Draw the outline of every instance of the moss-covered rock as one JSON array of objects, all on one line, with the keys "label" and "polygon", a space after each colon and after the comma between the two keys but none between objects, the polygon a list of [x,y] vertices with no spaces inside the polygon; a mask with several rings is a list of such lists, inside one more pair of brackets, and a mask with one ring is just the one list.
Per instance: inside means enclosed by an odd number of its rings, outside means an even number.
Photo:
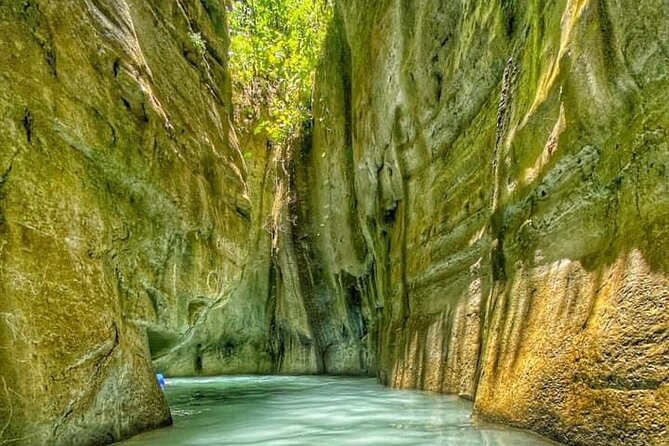
[{"label": "moss-covered rock", "polygon": [[[667,445],[669,418],[669,262],[668,142],[669,42],[667,5],[654,0],[625,3],[608,1],[448,2],[433,0],[406,2],[380,0],[340,2],[317,81],[313,151],[307,166],[314,180],[304,199],[311,202],[314,244],[332,301],[362,301],[367,356],[378,358],[378,376],[393,386],[456,393],[475,400],[478,414],[534,430],[570,444]],[[354,288],[338,286],[344,276]]]},{"label": "moss-covered rock", "polygon": [[[248,216],[249,202],[246,165],[230,131],[230,90],[226,67],[227,43],[224,6],[216,1],[105,1],[58,2],[33,0],[0,2],[0,52],[0,112],[3,129],[0,136],[0,444],[85,445],[106,443],[171,421],[166,402],[155,381],[148,339],[156,350],[169,349],[181,341],[203,307],[215,306],[240,279],[250,235]],[[200,34],[206,45],[204,53],[193,46],[192,34]]]}]

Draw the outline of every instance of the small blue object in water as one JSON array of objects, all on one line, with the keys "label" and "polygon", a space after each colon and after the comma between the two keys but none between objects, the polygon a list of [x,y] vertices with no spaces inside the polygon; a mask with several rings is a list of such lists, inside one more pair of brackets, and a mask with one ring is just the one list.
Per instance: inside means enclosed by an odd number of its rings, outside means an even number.
[{"label": "small blue object in water", "polygon": [[155,375],[160,386],[161,390],[164,390],[166,386],[166,382],[165,377],[161,374],[159,373]]}]

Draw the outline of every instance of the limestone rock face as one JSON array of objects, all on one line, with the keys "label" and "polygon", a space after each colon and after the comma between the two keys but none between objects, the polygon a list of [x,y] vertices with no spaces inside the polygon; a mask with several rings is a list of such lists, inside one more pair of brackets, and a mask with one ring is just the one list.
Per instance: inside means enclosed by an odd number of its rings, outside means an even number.
[{"label": "limestone rock face", "polygon": [[[317,80],[312,150],[302,165],[312,178],[304,197],[310,209],[312,248],[321,272],[323,293],[340,308],[356,307],[361,320],[357,347],[366,370],[377,370],[382,380],[394,386],[456,393],[474,400],[478,414],[533,430],[574,445],[669,445],[669,135],[669,9],[666,2],[651,0],[628,2],[581,0],[499,2],[354,0],[339,3]],[[340,342],[329,349],[325,360],[347,365],[347,343]]]},{"label": "limestone rock face", "polygon": [[154,377],[156,370],[170,376],[217,375],[231,373],[363,373],[359,305],[333,300],[348,294],[324,292],[309,241],[308,206],[296,203],[297,193],[308,190],[311,181],[297,165],[304,151],[295,147],[294,156],[275,151],[262,135],[235,135],[227,61],[228,42],[225,2],[217,0],[91,0],[66,2],[32,1],[0,1],[0,50],[0,111],[3,127],[0,140],[0,444],[51,445],[102,445],[172,421]]},{"label": "limestone rock face", "polygon": [[[245,163],[230,131],[230,91],[226,68],[227,36],[224,5],[218,1],[154,0],[11,1],[0,1],[0,115],[3,119],[0,134],[0,444],[53,445],[88,445],[109,443],[144,429],[170,423],[170,413],[155,380],[148,343],[156,354],[187,338],[204,308],[223,304],[229,284],[239,280],[247,254],[250,201]],[[207,365],[195,352],[189,359],[191,370]]]}]

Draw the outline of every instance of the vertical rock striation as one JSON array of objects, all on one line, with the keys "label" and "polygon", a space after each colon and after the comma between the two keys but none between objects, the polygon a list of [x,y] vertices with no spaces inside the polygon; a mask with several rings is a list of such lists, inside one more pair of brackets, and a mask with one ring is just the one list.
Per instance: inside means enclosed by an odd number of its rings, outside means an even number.
[{"label": "vertical rock striation", "polygon": [[[171,422],[167,405],[154,379],[154,371],[183,376],[234,373],[363,373],[360,344],[362,326],[358,303],[331,299],[348,294],[324,288],[310,240],[309,203],[295,201],[309,189],[312,179],[297,165],[308,158],[309,146],[278,149],[260,135],[235,135],[227,61],[228,42],[225,3],[217,0],[86,0],[79,2],[0,1],[0,49],[5,56],[0,65],[0,110],[3,124],[0,145],[0,444],[51,445],[102,445]],[[338,286],[354,286],[350,276]]]},{"label": "vertical rock striation", "polygon": [[[0,111],[2,126],[0,141],[0,444],[53,445],[106,444],[142,430],[171,422],[169,411],[155,380],[147,338],[156,352],[171,344],[173,337],[188,338],[190,323],[200,317],[200,309],[221,304],[231,282],[238,281],[247,258],[249,193],[246,166],[230,130],[230,85],[226,70],[227,36],[223,4],[213,1],[84,0],[75,2],[27,1],[0,1]],[[203,360],[192,357],[192,367]]]},{"label": "vertical rock striation", "polygon": [[324,310],[316,314],[321,371],[374,373],[392,385],[455,393],[475,400],[478,411],[487,417],[533,429],[570,444],[662,444],[667,441],[669,292],[665,254],[669,211],[666,194],[667,57],[662,47],[669,37],[661,25],[669,12],[664,5],[643,2],[630,8],[604,2],[566,2],[548,5],[445,5],[433,1],[412,5],[380,1],[372,5],[352,3],[338,7],[318,77],[314,103],[315,123],[310,147],[297,158],[295,176],[308,185],[295,188],[301,208],[302,239],[308,250],[311,298]]},{"label": "vertical rock striation", "polygon": [[669,232],[669,139],[669,53],[669,9],[665,1],[643,0],[629,4],[605,0],[563,0],[555,2],[465,2],[380,0],[340,2],[317,80],[313,148],[306,167],[313,185],[303,198],[310,202],[313,241],[331,301],[356,303],[364,328],[360,345],[368,367],[393,386],[455,393],[474,400],[477,411],[486,417],[527,428],[574,445],[666,445],[669,434]]}]

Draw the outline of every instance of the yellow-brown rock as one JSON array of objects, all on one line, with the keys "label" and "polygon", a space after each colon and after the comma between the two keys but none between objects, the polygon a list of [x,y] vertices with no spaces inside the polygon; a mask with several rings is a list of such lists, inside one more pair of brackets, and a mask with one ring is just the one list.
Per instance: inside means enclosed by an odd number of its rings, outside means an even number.
[{"label": "yellow-brown rock", "polygon": [[[379,0],[340,2],[317,80],[313,150],[308,167],[315,181],[307,196],[311,202],[315,248],[334,294],[362,301],[367,329],[365,356],[377,359],[379,377],[393,386],[455,393],[474,400],[479,415],[534,430],[572,445],[669,445],[669,73],[669,11],[666,2],[650,0],[627,2],[585,0],[473,2]],[[345,276],[353,291],[336,288]]]},{"label": "yellow-brown rock", "polygon": [[[172,332],[181,337],[199,302],[209,306],[221,298],[228,282],[237,278],[245,259],[249,222],[244,210],[250,207],[243,159],[230,134],[225,11],[219,2],[114,0],[50,1],[0,1],[0,115],[3,119],[0,134],[0,444],[39,445],[102,445],[142,430],[172,422],[166,403],[156,383],[146,333],[162,339]],[[207,44],[203,51],[193,43],[197,35]]]}]

